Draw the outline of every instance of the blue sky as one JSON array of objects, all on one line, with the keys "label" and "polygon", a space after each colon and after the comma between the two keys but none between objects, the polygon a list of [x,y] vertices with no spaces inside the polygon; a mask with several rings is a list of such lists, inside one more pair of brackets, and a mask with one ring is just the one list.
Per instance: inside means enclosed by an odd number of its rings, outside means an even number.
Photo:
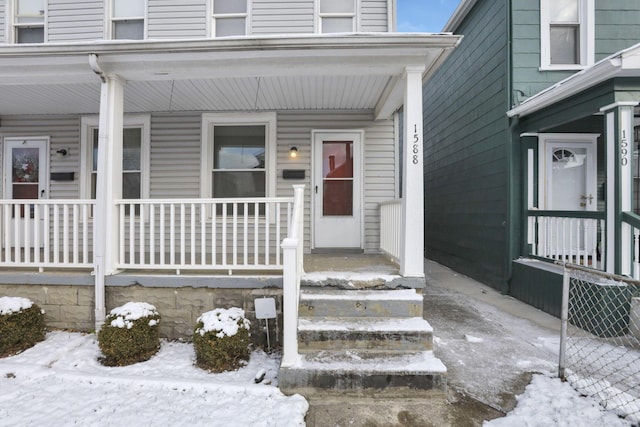
[{"label": "blue sky", "polygon": [[460,2],[460,0],[397,0],[398,17],[397,22],[399,32],[440,32],[447,21]]}]

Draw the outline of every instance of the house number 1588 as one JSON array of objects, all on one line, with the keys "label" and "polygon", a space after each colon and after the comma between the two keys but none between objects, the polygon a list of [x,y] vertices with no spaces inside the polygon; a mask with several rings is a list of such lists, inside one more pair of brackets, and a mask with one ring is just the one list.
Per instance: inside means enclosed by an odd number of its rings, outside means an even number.
[{"label": "house number 1588", "polygon": [[418,125],[414,124],[414,130],[413,141],[412,152],[413,154],[412,159],[412,163],[414,164],[418,164],[419,162],[419,150],[420,152],[419,139],[420,141],[419,135],[417,131],[417,126]]}]

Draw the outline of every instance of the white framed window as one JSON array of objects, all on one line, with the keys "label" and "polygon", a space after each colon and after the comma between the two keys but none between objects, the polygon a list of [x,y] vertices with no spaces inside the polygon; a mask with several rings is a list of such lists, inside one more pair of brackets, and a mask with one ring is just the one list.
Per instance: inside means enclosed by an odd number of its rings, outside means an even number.
[{"label": "white framed window", "polygon": [[357,4],[358,0],[316,0],[317,29],[319,33],[332,33],[353,32],[357,31],[358,26],[357,17]]},{"label": "white framed window", "polygon": [[[122,187],[122,199],[141,199],[149,198],[150,140],[150,115],[125,115],[123,124]],[[81,120],[81,138],[82,142],[81,149],[81,199],[96,199],[96,194],[98,159],[98,116],[84,116]]]},{"label": "white framed window", "polygon": [[217,37],[240,36],[249,34],[249,13],[250,9],[249,0],[211,0],[211,33],[213,37]]},{"label": "white framed window", "polygon": [[111,23],[110,27],[111,35],[110,39],[127,40],[141,40],[145,38],[146,4],[146,0],[111,0]]},{"label": "white framed window", "polygon": [[44,43],[46,40],[45,32],[46,4],[45,0],[14,0],[13,5],[13,41],[18,44],[25,43]]},{"label": "white framed window", "polygon": [[548,70],[558,69],[565,70],[575,70],[584,68],[594,63],[595,35],[595,11],[594,0],[540,0],[541,26],[541,70]]},{"label": "white framed window", "polygon": [[201,198],[273,197],[275,193],[276,113],[243,114],[239,113],[207,113],[202,116],[201,169]]}]

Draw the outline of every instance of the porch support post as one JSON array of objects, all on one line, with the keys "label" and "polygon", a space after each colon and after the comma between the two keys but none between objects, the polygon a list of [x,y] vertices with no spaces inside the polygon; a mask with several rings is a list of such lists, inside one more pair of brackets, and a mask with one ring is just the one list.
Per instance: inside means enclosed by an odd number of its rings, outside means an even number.
[{"label": "porch support post", "polygon": [[118,253],[119,217],[115,201],[122,197],[122,167],[124,83],[118,76],[105,76],[101,88],[101,96],[99,122],[97,178],[96,191],[96,208],[94,214],[95,298],[95,313],[96,329],[100,328],[104,321],[106,314],[105,291],[105,277],[115,272]]},{"label": "porch support post", "polygon": [[633,151],[633,121],[635,102],[619,102],[604,107],[600,110],[605,115],[606,179],[606,272],[625,275],[631,274],[633,250],[633,239],[631,226],[622,221],[622,213],[632,211],[632,202],[633,180],[632,173]]},{"label": "porch support post", "polygon": [[425,67],[406,67],[405,72],[404,117],[403,172],[403,221],[401,242],[400,275],[407,277],[424,277],[424,188],[423,165],[423,120],[422,97],[422,77]]}]

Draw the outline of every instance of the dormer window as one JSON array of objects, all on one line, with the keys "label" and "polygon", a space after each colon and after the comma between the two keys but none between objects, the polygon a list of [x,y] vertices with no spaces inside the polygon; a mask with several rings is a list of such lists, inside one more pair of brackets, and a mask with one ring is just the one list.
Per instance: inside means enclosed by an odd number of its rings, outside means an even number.
[{"label": "dormer window", "polygon": [[319,33],[326,33],[356,32],[356,9],[355,0],[319,0]]},{"label": "dormer window", "polygon": [[594,0],[541,0],[541,69],[580,69],[592,64],[594,60]]},{"label": "dormer window", "polygon": [[112,7],[112,39],[127,40],[140,40],[144,39],[144,30],[145,12],[146,0],[113,0]]},{"label": "dormer window", "polygon": [[248,0],[212,0],[213,6],[212,10],[213,14],[212,19],[212,33],[214,37],[241,36],[247,34]]},{"label": "dormer window", "polygon": [[15,9],[14,20],[14,37],[15,43],[44,43],[45,39],[45,4],[44,0],[16,0],[14,5]]}]

